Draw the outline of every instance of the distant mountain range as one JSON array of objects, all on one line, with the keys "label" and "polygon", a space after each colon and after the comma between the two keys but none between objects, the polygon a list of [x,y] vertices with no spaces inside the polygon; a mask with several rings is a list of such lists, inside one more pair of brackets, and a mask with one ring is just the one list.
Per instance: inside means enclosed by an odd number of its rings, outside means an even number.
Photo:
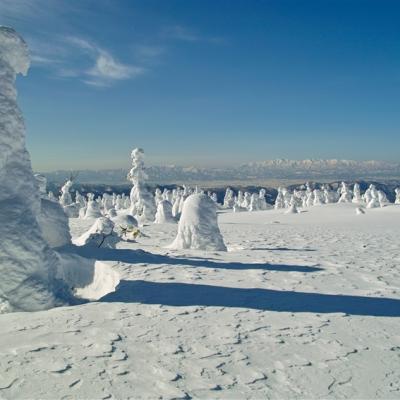
[{"label": "distant mountain range", "polygon": [[[345,180],[374,178],[387,179],[400,178],[400,163],[393,163],[373,160],[367,161],[341,160],[332,159],[328,160],[296,160],[278,159],[246,163],[235,167],[213,168],[185,167],[172,165],[162,166],[148,166],[146,170],[150,183],[167,184],[176,183],[215,182],[219,181],[248,182],[272,179],[297,179],[302,180],[341,179]],[[77,180],[81,183],[127,184],[126,176],[127,170],[116,169],[114,170],[89,170],[73,171],[78,174]],[[50,182],[61,183],[70,176],[71,171],[57,171],[44,173]]]}]

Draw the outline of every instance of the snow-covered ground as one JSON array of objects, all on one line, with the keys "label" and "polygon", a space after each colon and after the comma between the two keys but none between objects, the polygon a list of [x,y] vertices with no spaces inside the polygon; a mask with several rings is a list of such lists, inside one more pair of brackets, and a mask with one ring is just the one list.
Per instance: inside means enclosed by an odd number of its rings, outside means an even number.
[{"label": "snow-covered ground", "polygon": [[[356,215],[354,204],[332,204],[312,207],[299,214],[284,214],[282,210],[237,213],[223,212],[219,214],[219,225],[229,252],[175,251],[166,248],[174,240],[178,228],[177,224],[155,224],[145,227],[137,243],[123,243],[116,249],[65,249],[65,258],[72,257],[74,253],[96,258],[97,280],[86,291],[86,295],[100,301],[34,313],[15,313],[0,315],[0,399],[39,398],[43,399],[108,398],[204,398],[208,399],[279,398],[400,398],[400,205],[368,210],[365,215]],[[89,220],[70,219],[72,234],[75,239],[91,225]]]}]

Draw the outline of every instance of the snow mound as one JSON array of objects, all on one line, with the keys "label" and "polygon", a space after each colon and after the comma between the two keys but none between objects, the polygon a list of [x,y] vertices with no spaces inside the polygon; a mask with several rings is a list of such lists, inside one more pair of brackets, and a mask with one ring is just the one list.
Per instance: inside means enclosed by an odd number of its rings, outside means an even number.
[{"label": "snow mound", "polygon": [[121,235],[123,230],[130,229],[138,227],[138,223],[137,221],[132,215],[128,214],[118,214],[118,215],[114,217],[111,219],[114,224],[115,228],[114,228],[117,233]]},{"label": "snow mound", "polygon": [[218,226],[215,202],[204,194],[192,194],[184,202],[182,213],[178,227],[178,234],[170,248],[175,249],[189,249],[208,250],[225,251],[227,250]]},{"label": "snow mound", "polygon": [[79,246],[83,246],[85,245],[95,247],[101,247],[114,248],[119,239],[118,235],[114,231],[114,223],[109,219],[105,217],[97,218],[94,223],[89,230],[81,235],[81,236],[74,240],[74,244]]}]

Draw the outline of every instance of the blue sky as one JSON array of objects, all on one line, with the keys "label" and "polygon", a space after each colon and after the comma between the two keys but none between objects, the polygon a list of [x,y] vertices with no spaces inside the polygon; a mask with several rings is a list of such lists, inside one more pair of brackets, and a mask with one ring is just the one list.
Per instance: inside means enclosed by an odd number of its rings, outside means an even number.
[{"label": "blue sky", "polygon": [[400,132],[400,2],[380,0],[307,1],[217,0],[0,0],[0,24],[14,26],[26,39],[32,51],[32,66],[27,78],[18,79],[19,101],[26,120],[28,145],[35,170],[119,168],[128,166],[130,148],[143,146],[150,164],[165,164],[214,166],[276,158],[327,158],[399,160]]}]

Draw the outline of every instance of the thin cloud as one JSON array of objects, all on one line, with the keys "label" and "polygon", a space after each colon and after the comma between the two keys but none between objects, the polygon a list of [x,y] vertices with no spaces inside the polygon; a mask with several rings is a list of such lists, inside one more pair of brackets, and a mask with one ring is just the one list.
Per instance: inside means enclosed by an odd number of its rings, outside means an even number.
[{"label": "thin cloud", "polygon": [[94,61],[94,65],[82,73],[91,79],[85,79],[84,83],[94,86],[102,87],[109,86],[116,81],[131,79],[135,78],[145,72],[144,68],[137,66],[124,64],[119,61],[109,52],[93,43],[78,37],[67,37],[66,41],[81,49]]},{"label": "thin cloud", "polygon": [[224,43],[224,39],[220,37],[216,37],[201,35],[188,28],[181,25],[176,25],[168,27],[164,30],[164,36],[173,39],[186,42],[207,42],[211,43],[220,44]]}]

